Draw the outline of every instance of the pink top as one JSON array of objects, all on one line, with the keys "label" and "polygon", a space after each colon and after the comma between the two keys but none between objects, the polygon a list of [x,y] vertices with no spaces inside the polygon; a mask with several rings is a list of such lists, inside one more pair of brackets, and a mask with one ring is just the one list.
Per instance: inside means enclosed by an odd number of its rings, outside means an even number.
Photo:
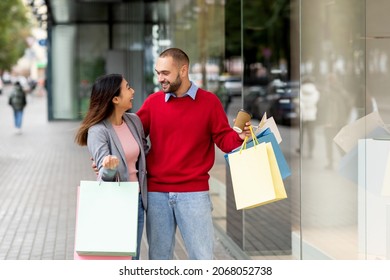
[{"label": "pink top", "polygon": [[125,158],[128,166],[129,181],[134,182],[138,181],[136,165],[137,160],[140,153],[140,149],[138,144],[135,139],[125,122],[123,122],[120,126],[113,125],[115,131],[121,143],[123,150],[125,154]]}]

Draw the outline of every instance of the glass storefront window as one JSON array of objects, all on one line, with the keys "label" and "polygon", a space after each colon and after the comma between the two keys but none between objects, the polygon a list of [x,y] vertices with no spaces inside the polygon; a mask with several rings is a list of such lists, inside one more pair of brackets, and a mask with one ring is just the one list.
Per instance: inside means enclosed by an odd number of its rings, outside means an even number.
[{"label": "glass storefront window", "polygon": [[[299,236],[301,240],[301,259],[387,259],[389,254],[385,245],[388,239],[388,198],[381,192],[385,171],[389,142],[374,140],[390,138],[385,123],[389,121],[387,107],[383,106],[388,95],[383,94],[388,68],[386,45],[388,40],[379,26],[385,26],[387,21],[372,1],[301,1],[301,87],[300,98],[301,120],[301,227]],[[314,103],[313,91],[314,85],[319,93],[319,100]],[[372,167],[372,156],[378,157],[377,167],[375,172]],[[305,82],[310,79],[310,83]]]},{"label": "glass storefront window", "polygon": [[[390,255],[389,243],[390,207],[388,182],[390,143],[389,77],[388,79],[390,47],[386,10],[390,5],[383,1],[384,9],[371,1],[359,0],[332,1],[316,0],[161,0],[129,3],[96,3],[97,9],[78,21],[74,18],[77,14],[72,12],[72,23],[63,22],[51,29],[53,66],[49,83],[52,87],[50,108],[53,119],[75,119],[86,110],[90,82],[103,72],[121,72],[135,82],[136,97],[135,110],[141,105],[146,96],[160,87],[155,78],[154,66],[158,54],[167,47],[179,47],[186,51],[191,61],[190,77],[197,85],[215,93],[221,100],[230,124],[241,107],[253,114],[252,124],[256,126],[265,113],[277,122],[282,138],[280,146],[293,173],[284,182],[288,195],[288,199],[248,210],[236,210],[230,175],[223,153],[217,149],[215,164],[210,173],[211,196],[214,206],[214,222],[217,230],[227,237],[226,242],[236,245],[251,259],[388,259]],[[342,129],[363,117],[367,117],[359,129],[359,136],[352,139],[339,136]]]},{"label": "glass storefront window", "polygon": [[349,124],[354,101],[364,95],[364,65],[354,64],[355,54],[364,54],[364,23],[361,19],[363,14],[363,1],[326,2],[320,1],[301,1],[301,60],[300,64],[301,74],[300,106],[301,114],[301,143],[300,154],[302,167],[301,172],[301,233],[294,232],[292,236],[301,238],[301,255],[303,259],[357,259],[357,240],[357,196],[358,188],[354,178],[348,178],[347,172],[341,168],[346,159],[345,155],[333,140],[342,127]]},{"label": "glass storefront window", "polygon": [[105,73],[106,65],[105,57],[108,46],[107,33],[108,35],[108,29],[106,25],[82,25],[78,27],[78,38],[77,42],[78,46],[77,49],[78,51],[76,59],[77,63],[76,73],[78,73],[75,78],[77,79],[76,85],[78,85],[78,95],[79,117],[83,117],[88,110],[90,94],[92,85],[96,78],[104,74]]}]

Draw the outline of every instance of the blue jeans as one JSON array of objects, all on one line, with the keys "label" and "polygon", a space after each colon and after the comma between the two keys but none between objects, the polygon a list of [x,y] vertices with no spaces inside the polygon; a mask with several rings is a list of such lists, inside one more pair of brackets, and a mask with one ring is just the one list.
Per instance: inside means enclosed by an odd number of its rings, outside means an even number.
[{"label": "blue jeans", "polygon": [[173,259],[175,240],[176,228],[179,227],[188,255],[188,258],[192,260],[213,260],[213,249],[214,233],[212,217],[212,204],[207,190],[203,192],[186,192],[172,193],[148,192],[148,208],[146,216],[146,228],[149,247],[149,260],[162,260]]},{"label": "blue jeans", "polygon": [[138,211],[138,219],[137,246],[137,255],[132,257],[133,260],[139,260],[140,254],[140,250],[142,238],[143,231],[144,225],[144,208],[142,202],[141,193],[139,194]]},{"label": "blue jeans", "polygon": [[23,112],[23,110],[14,110],[14,115],[15,127],[17,128],[21,128],[22,124]]}]

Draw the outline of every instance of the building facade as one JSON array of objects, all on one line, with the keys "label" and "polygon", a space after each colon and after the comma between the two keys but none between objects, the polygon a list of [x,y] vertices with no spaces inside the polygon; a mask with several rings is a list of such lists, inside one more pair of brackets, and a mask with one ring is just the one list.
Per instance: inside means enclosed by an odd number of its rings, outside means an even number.
[{"label": "building facade", "polygon": [[[388,125],[390,121],[389,69],[390,31],[385,7],[390,8],[390,1],[350,0],[257,0],[46,0],[48,41],[48,62],[46,76],[49,120],[80,120],[87,110],[91,85],[97,77],[106,73],[122,73],[136,90],[134,112],[138,109],[147,96],[159,88],[154,71],[154,64],[159,53],[167,47],[179,47],[187,52],[191,61],[190,73],[192,81],[218,95],[228,115],[233,116],[240,107],[252,112],[255,125],[265,112],[274,117],[279,125],[283,140],[280,144],[293,174],[284,181],[289,199],[248,210],[236,210],[228,166],[222,162],[220,169],[213,169],[212,192],[219,200],[214,205],[215,227],[252,259],[390,259],[390,173]],[[308,98],[303,86],[309,79],[318,92],[318,98]],[[344,133],[346,125],[352,125],[353,132]]]}]

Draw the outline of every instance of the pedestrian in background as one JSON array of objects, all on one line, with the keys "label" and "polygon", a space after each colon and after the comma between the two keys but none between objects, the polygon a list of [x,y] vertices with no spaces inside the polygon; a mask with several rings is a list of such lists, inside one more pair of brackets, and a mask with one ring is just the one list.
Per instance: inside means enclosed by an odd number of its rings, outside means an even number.
[{"label": "pedestrian in background", "polygon": [[0,75],[0,96],[2,94],[4,85],[2,79]]},{"label": "pedestrian in background", "polygon": [[144,133],[141,121],[136,114],[126,112],[133,107],[134,90],[124,78],[119,74],[110,74],[97,79],[92,88],[90,99],[90,107],[76,135],[75,139],[76,143],[82,146],[87,145],[91,155],[95,161],[98,172],[98,179],[105,181],[114,181],[118,179],[122,181],[138,182],[140,187],[138,217],[137,250],[137,255],[132,259],[139,259],[141,243],[144,225],[144,213],[147,208],[147,196],[145,156],[149,148]]},{"label": "pedestrian in background", "polygon": [[303,149],[306,145],[306,138],[307,140],[307,154],[302,156],[310,159],[313,157],[313,153],[315,144],[315,132],[317,116],[317,105],[320,98],[320,93],[317,88],[312,77],[306,77],[302,79],[302,84],[300,90],[300,105],[302,125],[303,145],[302,143]]},{"label": "pedestrian in background", "polygon": [[27,101],[26,94],[21,85],[19,81],[16,81],[14,86],[10,94],[8,104],[12,107],[14,115],[14,123],[16,131],[16,134],[21,134],[22,132],[22,125],[23,115],[24,109],[27,103]]},{"label": "pedestrian in background", "polygon": [[334,165],[334,155],[335,151],[341,155],[341,149],[335,144],[333,139],[343,126],[348,124],[352,108],[353,100],[342,84],[338,77],[335,73],[329,73],[324,87],[321,92],[324,97],[322,102],[323,120],[325,140],[325,145],[327,157],[327,163],[325,167],[327,169],[333,169]]}]

